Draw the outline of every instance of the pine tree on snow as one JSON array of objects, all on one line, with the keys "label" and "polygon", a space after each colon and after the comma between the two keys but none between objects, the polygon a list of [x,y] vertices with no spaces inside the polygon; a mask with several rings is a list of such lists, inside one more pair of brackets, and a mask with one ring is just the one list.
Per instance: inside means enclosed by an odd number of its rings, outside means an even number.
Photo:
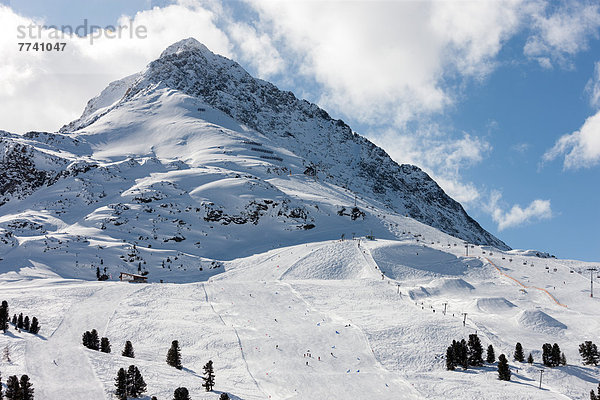
[{"label": "pine tree on snow", "polygon": [[454,351],[456,341],[453,341],[453,344],[448,347],[446,353],[446,366],[447,370],[449,370],[454,371],[457,365],[456,362]]},{"label": "pine tree on snow", "polygon": [[21,400],[34,400],[34,391],[32,383],[30,381],[29,377],[26,375],[22,375],[20,381],[20,387],[22,395],[21,396]]},{"label": "pine tree on snow", "polygon": [[490,344],[487,349],[486,362],[490,364],[494,363],[496,361],[494,349],[492,345]]},{"label": "pine tree on snow", "polygon": [[90,339],[89,348],[93,350],[99,350],[100,346],[100,342],[99,338],[98,333],[95,328],[91,330],[89,338]]},{"label": "pine tree on snow", "polygon": [[82,343],[84,347],[89,348],[90,346],[90,337],[91,333],[88,331],[86,331],[82,336]]},{"label": "pine tree on snow", "polygon": [[24,314],[20,313],[17,320],[17,328],[22,329],[23,327],[23,315]]},{"label": "pine tree on snow", "polygon": [[230,400],[230,398],[227,393],[222,393],[219,398],[219,400]]},{"label": "pine tree on snow", "polygon": [[215,378],[212,359],[211,361],[210,359],[207,364],[203,367],[205,376],[201,378],[205,381],[202,385],[205,388],[207,392],[212,391],[215,383],[214,377]]},{"label": "pine tree on snow", "polygon": [[152,400],[158,400],[156,396],[152,396],[151,399]]},{"label": "pine tree on snow", "polygon": [[106,353],[111,353],[111,348],[109,340],[107,337],[103,337],[101,338],[100,347],[100,351]]},{"label": "pine tree on snow", "polygon": [[542,347],[542,362],[544,366],[552,367],[551,358],[552,349],[552,345],[548,343],[544,343]]},{"label": "pine tree on snow", "polygon": [[583,360],[583,365],[598,365],[600,354],[599,356],[598,350],[596,345],[590,341],[585,341],[584,343],[580,344],[579,348],[579,352]]},{"label": "pine tree on snow", "polygon": [[527,361],[529,364],[533,364],[534,360],[532,354],[533,353],[529,353],[529,355],[527,359]]},{"label": "pine tree on snow", "polygon": [[125,370],[121,367],[118,372],[117,376],[115,380],[115,396],[120,400],[127,400],[127,376]]},{"label": "pine tree on snow", "polygon": [[566,357],[564,353],[561,353],[560,360],[560,364],[566,367],[567,363]]},{"label": "pine tree on snow", "polygon": [[551,365],[552,367],[556,367],[560,365],[561,363],[561,351],[559,346],[556,342],[552,347],[551,354]]},{"label": "pine tree on snow", "polygon": [[30,321],[29,316],[25,316],[23,323],[23,329],[27,331],[29,331],[30,325]]},{"label": "pine tree on snow", "polygon": [[16,328],[18,321],[17,316],[18,315],[14,314],[12,319],[12,323]]},{"label": "pine tree on snow", "polygon": [[468,347],[466,342],[463,338],[458,344],[457,351],[456,350],[458,364],[464,369],[468,369],[469,364],[468,351]]},{"label": "pine tree on snow", "polygon": [[33,334],[37,334],[39,332],[40,328],[39,323],[37,317],[33,317],[31,323],[29,330],[29,332]]},{"label": "pine tree on snow", "polygon": [[498,358],[498,369],[499,379],[502,380],[509,381],[511,376],[511,373],[509,367],[508,362],[504,354],[501,354]]},{"label": "pine tree on snow", "polygon": [[522,345],[518,342],[515,347],[514,358],[516,361],[523,362],[524,360],[524,354]]},{"label": "pine tree on snow", "polygon": [[482,356],[483,350],[480,339],[478,338],[477,334],[470,334],[468,342],[468,365],[479,366],[483,365],[483,361]]},{"label": "pine tree on snow", "polygon": [[122,356],[132,358],[134,358],[134,352],[132,344],[130,341],[126,341],[126,343],[122,352]]},{"label": "pine tree on snow", "polygon": [[176,389],[175,388],[173,400],[190,400],[189,392],[187,388],[183,387],[180,387]]},{"label": "pine tree on snow", "polygon": [[146,391],[147,386],[138,368],[134,365],[130,365],[127,372],[127,387],[128,395],[132,397],[137,398]]},{"label": "pine tree on snow", "polygon": [[20,385],[17,376],[10,376],[7,381],[5,394],[5,398],[8,400],[21,400],[22,395]]},{"label": "pine tree on snow", "polygon": [[594,390],[591,390],[590,393],[590,400],[600,400],[600,382],[598,385],[598,397],[595,393]]},{"label": "pine tree on snow", "polygon": [[167,357],[166,361],[169,365],[181,370],[182,369],[181,358],[180,350],[179,345],[177,340],[174,340],[169,350],[168,349]]},{"label": "pine tree on snow", "polygon": [[8,328],[9,318],[9,313],[8,304],[6,300],[5,300],[1,302],[3,303],[0,307],[0,330],[3,330],[5,333]]}]

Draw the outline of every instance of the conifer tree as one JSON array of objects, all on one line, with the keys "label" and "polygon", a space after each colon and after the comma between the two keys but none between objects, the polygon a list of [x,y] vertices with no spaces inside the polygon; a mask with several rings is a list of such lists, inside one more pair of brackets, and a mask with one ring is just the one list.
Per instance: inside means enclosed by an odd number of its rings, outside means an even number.
[{"label": "conifer tree", "polygon": [[189,393],[188,389],[184,387],[180,387],[176,389],[175,388],[173,400],[190,400]]},{"label": "conifer tree", "polygon": [[5,398],[8,400],[21,400],[22,394],[19,382],[17,376],[10,376],[7,381],[7,385],[5,393]]},{"label": "conifer tree", "polygon": [[138,368],[134,365],[130,365],[127,372],[127,383],[128,395],[132,397],[136,398],[143,394],[146,390],[146,384]]},{"label": "conifer tree", "polygon": [[548,343],[545,343],[542,347],[542,362],[544,366],[552,367],[551,358],[552,349],[552,345]]},{"label": "conifer tree", "polygon": [[0,308],[0,330],[3,330],[5,333],[8,328],[9,316],[8,303],[4,300],[1,305]]},{"label": "conifer tree", "polygon": [[468,353],[468,347],[466,342],[464,339],[460,339],[462,340],[458,343],[458,347],[456,353],[458,356],[457,361],[460,366],[464,369],[468,369],[469,364]]},{"label": "conifer tree", "polygon": [[182,368],[181,360],[181,356],[178,341],[174,340],[169,350],[168,351],[166,360],[169,365],[181,370]]},{"label": "conifer tree", "polygon": [[107,337],[103,337],[101,338],[100,347],[100,351],[106,353],[111,353],[111,348],[109,340]]},{"label": "conifer tree", "polygon": [[527,359],[527,361],[529,364],[533,364],[534,360],[532,354],[533,353],[529,353],[529,355]]},{"label": "conifer tree", "polygon": [[201,378],[205,381],[202,385],[205,388],[207,392],[212,391],[215,382],[214,378],[215,378],[212,359],[211,361],[210,359],[207,364],[203,367],[205,376]]},{"label": "conifer tree", "polygon": [[580,344],[579,348],[579,352],[583,360],[583,365],[598,365],[599,360],[600,356],[596,345],[590,341],[585,341],[584,343]]},{"label": "conifer tree", "polygon": [[448,347],[446,353],[446,366],[447,370],[449,370],[454,371],[457,365],[456,363],[454,351],[456,341],[453,341],[453,344]]},{"label": "conifer tree", "polygon": [[151,399],[152,400],[158,400],[156,396],[152,396]]},{"label": "conifer tree", "polygon": [[99,340],[98,331],[97,333],[96,329],[92,329],[92,331],[90,333],[89,340],[90,338],[89,348],[93,350],[99,350],[100,345]]},{"label": "conifer tree", "polygon": [[509,381],[511,376],[511,373],[509,367],[508,362],[504,354],[501,354],[498,358],[498,369],[499,379],[502,380]]},{"label": "conifer tree", "polygon": [[559,346],[556,342],[552,347],[551,354],[551,366],[554,367],[559,366],[561,363],[561,351]]},{"label": "conifer tree", "polygon": [[23,329],[27,331],[29,331],[30,325],[30,321],[29,316],[25,316],[23,323]]},{"label": "conifer tree", "polygon": [[101,275],[100,272],[100,270],[98,266],[96,269],[96,277],[99,281]]},{"label": "conifer tree", "polygon": [[219,400],[230,400],[230,398],[227,393],[222,393],[219,398]]},{"label": "conifer tree", "polygon": [[483,350],[480,339],[478,338],[477,334],[470,334],[468,342],[468,365],[479,366],[483,365],[483,361],[482,356]]},{"label": "conifer tree", "polygon": [[90,346],[90,337],[91,333],[88,331],[86,331],[82,336],[82,343],[84,347],[89,348]]},{"label": "conifer tree", "polygon": [[515,347],[514,358],[516,361],[523,362],[524,360],[524,354],[522,345],[518,342]]},{"label": "conifer tree", "polygon": [[18,315],[14,314],[12,319],[12,323],[16,328],[18,321],[17,316]]},{"label": "conifer tree", "polygon": [[20,387],[22,395],[21,396],[21,400],[34,400],[34,391],[32,383],[30,381],[29,377],[26,375],[22,375],[20,381]]},{"label": "conifer tree", "polygon": [[23,315],[21,312],[18,317],[17,324],[17,328],[22,329],[23,327]]},{"label": "conifer tree", "polygon": [[130,341],[126,341],[126,343],[122,352],[122,356],[132,358],[134,358],[134,352],[132,344]]},{"label": "conifer tree", "polygon": [[121,367],[118,372],[117,376],[115,380],[115,396],[120,400],[127,400],[127,376],[125,370]]},{"label": "conifer tree", "polygon": [[487,349],[486,362],[490,364],[494,363],[496,361],[495,356],[495,354],[493,346],[490,344]]},{"label": "conifer tree", "polygon": [[29,332],[33,334],[37,334],[39,332],[40,328],[39,323],[37,317],[33,317],[29,328]]},{"label": "conifer tree", "polygon": [[565,356],[564,352],[562,352],[560,358],[560,364],[564,366],[568,365],[567,364],[566,356]]},{"label": "conifer tree", "polygon": [[591,390],[590,393],[590,400],[600,400],[600,382],[598,385],[598,397],[594,392],[594,390]]}]

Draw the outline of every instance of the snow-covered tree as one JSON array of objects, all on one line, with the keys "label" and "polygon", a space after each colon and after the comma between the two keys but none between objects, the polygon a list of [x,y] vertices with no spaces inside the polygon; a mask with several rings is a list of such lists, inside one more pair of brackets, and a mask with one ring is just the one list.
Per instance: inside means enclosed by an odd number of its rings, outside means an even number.
[{"label": "snow-covered tree", "polygon": [[27,331],[29,331],[30,325],[30,321],[29,316],[25,316],[24,318],[23,325],[23,329]]},{"label": "snow-covered tree", "polygon": [[134,358],[134,352],[132,344],[130,341],[126,341],[124,348],[122,352],[122,356],[132,358]]},{"label": "snow-covered tree", "polygon": [[501,354],[498,358],[498,369],[499,379],[502,380],[509,381],[511,376],[511,373],[509,367],[508,362],[504,354]]},{"label": "snow-covered tree", "polygon": [[170,365],[178,369],[182,369],[181,358],[180,350],[179,345],[177,340],[174,340],[169,350],[168,350],[166,362]]},{"label": "snow-covered tree", "polygon": [[457,366],[456,362],[456,358],[454,352],[454,344],[457,341],[453,341],[453,344],[448,347],[446,353],[446,366],[447,370],[455,370],[456,366]]},{"label": "snow-covered tree", "polygon": [[212,390],[214,386],[215,382],[215,378],[213,364],[212,360],[209,360],[207,364],[203,367],[205,376],[201,378],[205,381],[202,385],[206,390],[207,392]]},{"label": "snow-covered tree", "polygon": [[534,360],[532,354],[533,353],[529,353],[529,355],[527,359],[527,361],[529,364],[533,364]]}]

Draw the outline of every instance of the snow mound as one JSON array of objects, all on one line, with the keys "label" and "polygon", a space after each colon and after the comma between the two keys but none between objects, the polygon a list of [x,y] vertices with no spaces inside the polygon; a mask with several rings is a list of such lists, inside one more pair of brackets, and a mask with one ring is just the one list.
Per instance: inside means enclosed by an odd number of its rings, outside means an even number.
[{"label": "snow mound", "polygon": [[453,276],[464,275],[469,268],[481,266],[481,261],[474,259],[462,259],[451,253],[416,244],[395,243],[395,244],[381,246],[371,250],[372,256],[384,274],[393,279],[406,279],[421,278],[427,276]]},{"label": "snow mound", "polygon": [[461,292],[467,292],[471,291],[476,288],[464,280],[460,278],[445,278],[434,282],[433,290],[437,291],[439,293],[443,293],[454,292],[452,293]]},{"label": "snow mound", "polygon": [[544,312],[539,310],[523,310],[518,316],[518,323],[522,326],[538,332],[551,334],[568,328],[567,326]]},{"label": "snow mound", "polygon": [[368,273],[366,270],[366,261],[356,246],[352,241],[345,242],[336,242],[315,249],[306,256],[297,261],[293,264],[281,275],[281,279],[290,279],[294,280],[311,279],[333,280],[354,279],[366,277]]},{"label": "snow mound", "polygon": [[517,306],[503,297],[492,297],[488,298],[480,298],[476,300],[476,307],[481,311],[488,313],[499,313],[511,310]]}]

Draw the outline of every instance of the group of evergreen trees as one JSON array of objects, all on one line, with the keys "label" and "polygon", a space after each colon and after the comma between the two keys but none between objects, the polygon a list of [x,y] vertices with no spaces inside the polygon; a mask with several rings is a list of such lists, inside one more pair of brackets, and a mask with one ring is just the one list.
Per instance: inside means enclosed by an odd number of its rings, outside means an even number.
[{"label": "group of evergreen trees", "polygon": [[9,316],[9,308],[7,300],[3,300],[0,306],[0,329],[5,332],[8,328],[9,321],[15,328],[22,331],[27,331],[36,335],[40,329],[38,318],[34,317],[30,320],[29,316],[24,316],[21,312],[18,317],[15,313],[13,316],[12,321],[10,321]]},{"label": "group of evergreen trees", "polygon": [[585,341],[584,343],[580,344],[579,348],[579,352],[583,360],[583,365],[598,365],[600,359],[600,355],[596,345],[590,341]]},{"label": "group of evergreen trees", "polygon": [[[521,343],[517,342],[516,346],[515,347],[514,358],[516,361],[523,362],[525,361],[524,352]],[[533,364],[534,360],[531,352],[528,356],[527,359],[527,363],[532,364]]]},{"label": "group of evergreen trees", "polygon": [[542,362],[544,366],[552,367],[556,367],[562,365],[566,365],[566,359],[565,355],[561,351],[559,345],[556,343],[553,345],[546,343],[542,347]]},{"label": "group of evergreen trees", "polygon": [[[34,389],[28,375],[22,375],[20,379],[15,375],[9,377],[6,384],[6,390],[4,396],[7,400],[34,400]],[[2,398],[1,389],[0,385],[0,398]]]},{"label": "group of evergreen trees", "polygon": [[[452,344],[447,348],[446,355],[446,366],[448,370],[455,370],[458,365],[466,370],[470,366],[483,366],[483,348],[480,340],[476,334],[470,334],[468,342],[463,339],[460,341],[453,340]],[[502,353],[498,358],[498,372],[500,380],[510,380],[511,374],[506,356]],[[487,349],[486,362],[490,364],[495,363],[495,354],[493,346],[490,344]],[[522,357],[522,346],[521,348],[521,359]]]},{"label": "group of evergreen trees", "polygon": [[111,353],[111,348],[109,339],[107,337],[103,337],[99,340],[98,334],[96,330],[92,329],[91,331],[87,331],[83,334],[82,338],[82,342],[84,346],[90,349],[98,351],[99,350],[105,353]]},{"label": "group of evergreen trees", "polygon": [[146,392],[146,384],[138,368],[134,365],[130,365],[126,373],[124,368],[120,368],[115,379],[115,388],[116,386],[115,394],[119,400],[125,400],[129,397],[137,398]]},{"label": "group of evergreen trees", "polygon": [[[469,366],[479,366],[483,365],[483,361],[482,357],[483,349],[480,340],[476,334],[470,334],[468,343],[463,339],[460,341],[453,340],[452,344],[447,348],[446,355],[446,366],[448,370],[454,370],[458,365],[464,369],[468,369]],[[489,348],[488,350],[488,357],[489,355]]]}]

